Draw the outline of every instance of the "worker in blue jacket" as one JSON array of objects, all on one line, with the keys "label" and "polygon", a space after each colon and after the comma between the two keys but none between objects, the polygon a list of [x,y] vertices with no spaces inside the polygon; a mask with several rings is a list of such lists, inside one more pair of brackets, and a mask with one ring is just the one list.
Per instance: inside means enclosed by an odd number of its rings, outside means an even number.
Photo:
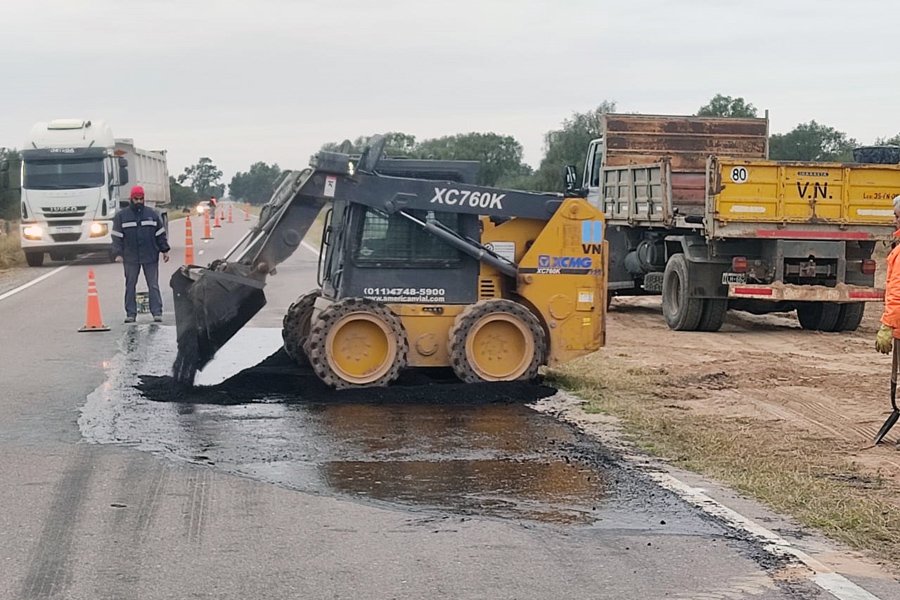
[{"label": "worker in blue jacket", "polygon": [[168,262],[170,248],[168,243],[165,224],[157,212],[152,208],[145,206],[145,195],[142,186],[135,186],[131,189],[129,206],[119,211],[113,219],[113,255],[117,258],[122,256],[126,281],[125,298],[126,323],[135,323],[137,311],[136,298],[136,283],[141,270],[143,270],[149,293],[150,311],[155,322],[162,322],[162,300],[158,281],[159,255],[162,254],[164,262]]}]

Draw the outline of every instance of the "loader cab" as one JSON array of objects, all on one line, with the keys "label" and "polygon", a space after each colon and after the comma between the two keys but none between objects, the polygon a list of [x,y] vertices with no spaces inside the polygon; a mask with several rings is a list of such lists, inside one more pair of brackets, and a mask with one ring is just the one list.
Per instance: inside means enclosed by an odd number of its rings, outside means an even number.
[{"label": "loader cab", "polygon": [[[388,303],[435,303],[468,304],[477,300],[477,284],[480,265],[477,261],[423,230],[412,221],[397,213],[391,214],[356,203],[336,202],[326,218],[323,259],[320,266],[319,283],[326,298],[365,297]],[[447,212],[414,210],[407,213],[422,221],[435,221],[466,237],[480,240],[480,221],[476,215]]]}]

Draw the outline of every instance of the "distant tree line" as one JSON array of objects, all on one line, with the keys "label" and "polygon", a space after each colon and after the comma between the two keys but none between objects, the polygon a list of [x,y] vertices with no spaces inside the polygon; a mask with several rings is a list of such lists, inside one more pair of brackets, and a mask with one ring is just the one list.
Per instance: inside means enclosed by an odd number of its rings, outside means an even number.
[{"label": "distant tree line", "polygon": [[[477,184],[540,191],[562,191],[564,184],[563,176],[566,165],[574,165],[580,174],[589,142],[601,134],[601,118],[603,114],[617,112],[616,101],[604,100],[588,112],[574,112],[562,121],[559,127],[544,134],[543,158],[536,170],[523,161],[523,147],[514,137],[493,132],[470,132],[420,140],[406,132],[390,132],[386,134],[386,155],[394,157],[477,161],[481,164]],[[771,134],[769,138],[769,155],[772,160],[830,161],[852,161],[852,151],[860,144],[845,133],[815,120],[798,124],[789,132]],[[181,174],[169,178],[173,206],[189,207],[212,196],[221,197],[226,193],[221,172],[210,157],[201,157],[196,163],[185,168]],[[259,161],[250,165],[247,171],[235,173],[228,186],[229,197],[256,205],[268,201],[284,171],[277,165]],[[743,98],[717,94],[697,110],[696,115],[704,116],[744,118],[758,116],[757,108]],[[16,185],[8,176],[0,179],[0,218],[16,218],[19,212]],[[368,136],[360,136],[351,141],[329,142],[322,145],[322,150],[360,153],[369,140]],[[0,147],[0,160],[8,159],[12,169],[18,169],[18,151]],[[900,133],[877,139],[874,145],[900,145]]]}]

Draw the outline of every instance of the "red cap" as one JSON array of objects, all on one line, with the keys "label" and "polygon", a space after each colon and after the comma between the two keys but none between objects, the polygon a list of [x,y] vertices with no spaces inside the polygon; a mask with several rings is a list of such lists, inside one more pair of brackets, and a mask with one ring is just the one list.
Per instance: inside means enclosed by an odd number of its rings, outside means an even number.
[{"label": "red cap", "polygon": [[144,190],[142,186],[137,185],[132,187],[130,193],[130,199],[134,199],[137,196],[144,196]]}]

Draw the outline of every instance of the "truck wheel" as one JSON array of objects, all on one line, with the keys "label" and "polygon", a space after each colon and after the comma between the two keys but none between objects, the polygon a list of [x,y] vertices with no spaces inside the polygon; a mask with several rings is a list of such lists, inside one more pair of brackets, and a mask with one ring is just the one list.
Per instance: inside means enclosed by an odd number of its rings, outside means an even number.
[{"label": "truck wheel", "polygon": [[493,299],[479,302],[468,307],[456,317],[455,322],[449,333],[448,348],[452,367],[457,376],[466,383],[498,381],[531,380],[537,376],[539,367],[546,359],[546,338],[544,330],[536,316],[526,307],[514,301],[502,299]]},{"label": "truck wheel", "polygon": [[44,259],[44,252],[25,252],[26,261],[29,267],[39,267],[43,265]]},{"label": "truck wheel", "polygon": [[803,329],[830,332],[838,331],[837,326],[841,308],[840,304],[829,302],[806,302],[798,305],[797,310],[798,319]]},{"label": "truck wheel", "polygon": [[861,302],[855,303],[846,303],[841,305],[840,311],[835,331],[853,331],[857,330],[862,320],[864,313],[866,304]]},{"label": "truck wheel", "polygon": [[289,308],[283,320],[282,334],[285,351],[298,366],[304,367],[309,365],[309,360],[303,347],[310,331],[315,301],[321,296],[321,290],[317,289],[300,296]]},{"label": "truck wheel", "polygon": [[319,378],[328,385],[337,388],[386,386],[397,378],[407,363],[408,341],[400,319],[383,304],[363,298],[347,298],[337,302],[320,312],[312,323],[304,348],[311,366]]},{"label": "truck wheel", "polygon": [[672,329],[678,331],[692,331],[697,329],[703,314],[704,300],[699,298],[692,298],[688,296],[690,287],[689,285],[688,264],[683,254],[676,254],[669,259],[665,268],[663,280],[662,305],[663,314],[668,325]]},{"label": "truck wheel", "polygon": [[728,308],[728,301],[723,299],[705,299],[703,302],[703,311],[697,329],[698,331],[713,332],[718,331],[724,323]]}]

